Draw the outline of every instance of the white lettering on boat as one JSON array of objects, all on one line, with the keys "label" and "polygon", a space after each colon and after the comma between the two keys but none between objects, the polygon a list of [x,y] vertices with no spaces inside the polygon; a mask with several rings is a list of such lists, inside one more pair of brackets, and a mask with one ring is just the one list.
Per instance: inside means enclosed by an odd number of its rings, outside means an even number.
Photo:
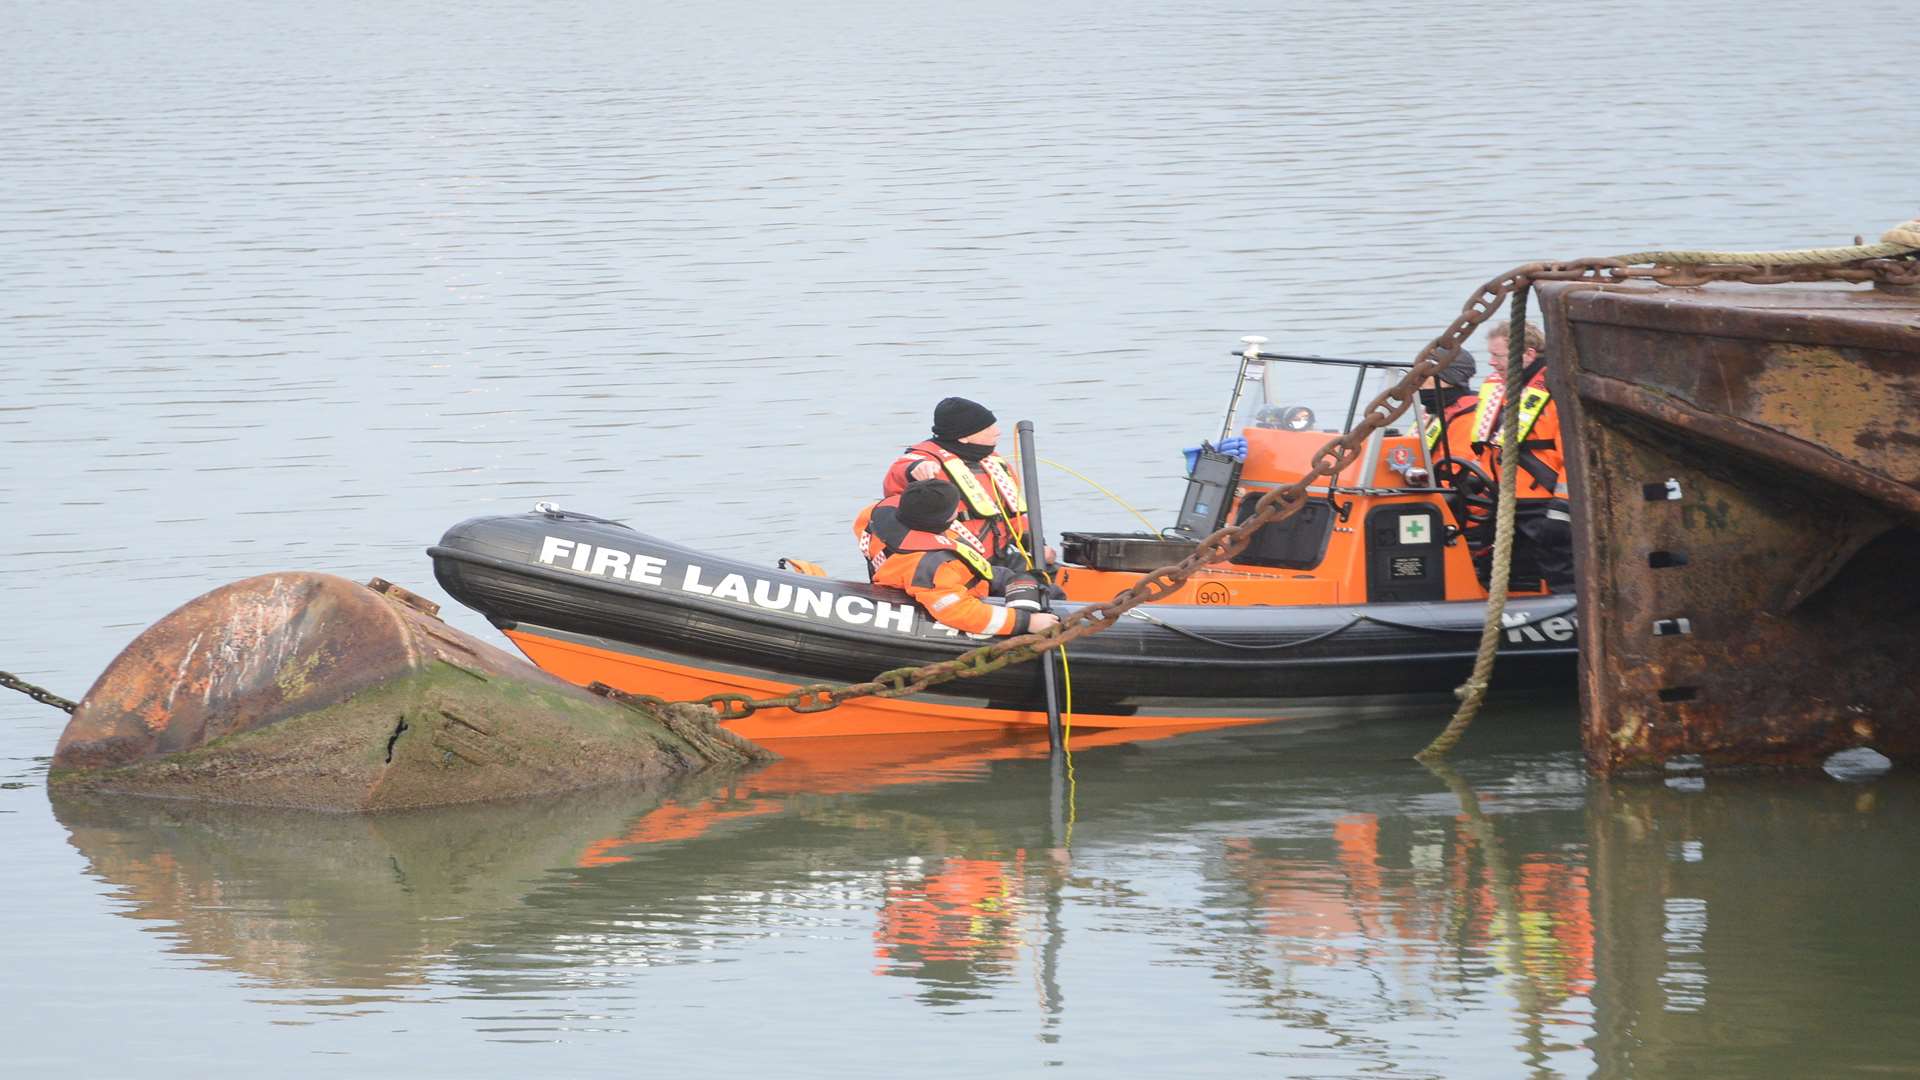
[{"label": "white lettering on boat", "polygon": [[1575,640],[1577,633],[1577,616],[1572,614],[1550,616],[1534,624],[1526,613],[1509,611],[1502,614],[1502,621],[1507,639],[1514,644],[1535,643],[1565,643]]},{"label": "white lettering on boat", "polygon": [[714,589],[712,594],[717,598],[747,604],[752,602],[748,587],[742,574],[726,574]]},{"label": "white lettering on boat", "polygon": [[822,618],[831,617],[833,597],[831,593],[812,589],[803,586],[798,588],[793,608],[799,614]]},{"label": "white lettering on boat", "polygon": [[714,591],[712,587],[700,583],[699,579],[701,568],[695,564],[688,564],[682,585],[682,590],[703,595],[712,595]]},{"label": "white lettering on boat", "polygon": [[646,584],[659,585],[663,583],[660,575],[666,561],[657,557],[582,544],[554,536],[544,536],[538,559],[540,563],[550,565],[567,565],[578,571]]},{"label": "white lettering on boat", "polygon": [[609,574],[618,578],[625,578],[632,558],[630,553],[609,548],[600,548],[595,551],[591,566],[590,572],[597,575]]},{"label": "white lettering on boat", "polygon": [[911,633],[913,629],[913,620],[914,608],[910,605],[879,602],[872,622],[876,629],[887,629],[889,623],[898,623],[891,628],[904,632]]},{"label": "white lettering on boat", "polygon": [[[907,633],[913,633],[916,609],[913,605],[874,600],[860,596],[833,592],[730,573],[711,584],[702,580],[703,568],[697,564],[688,564],[678,588],[684,592],[764,609]],[[543,537],[537,560],[540,564],[565,567],[579,572],[655,586],[663,585],[664,558],[597,546],[548,535]]]}]

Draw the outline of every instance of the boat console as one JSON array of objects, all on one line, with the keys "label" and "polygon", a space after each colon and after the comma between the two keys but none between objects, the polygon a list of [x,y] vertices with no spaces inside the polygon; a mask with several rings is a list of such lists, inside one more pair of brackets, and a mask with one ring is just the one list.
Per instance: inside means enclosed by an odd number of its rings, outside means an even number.
[{"label": "boat console", "polygon": [[[1373,432],[1361,456],[1333,478],[1310,486],[1311,501],[1286,519],[1263,526],[1232,560],[1210,568],[1162,602],[1240,604],[1428,602],[1484,598],[1453,507],[1460,495],[1434,477],[1448,477],[1421,436],[1426,419],[1417,400],[1402,425]],[[1264,494],[1304,478],[1327,443],[1356,424],[1365,405],[1404,375],[1410,364],[1260,351],[1261,339],[1248,339],[1222,426],[1220,442],[1237,433],[1247,441],[1244,461],[1204,447],[1193,461],[1178,518],[1160,533],[1064,533],[1061,583],[1073,599],[1100,600],[1130,586],[1139,575],[1186,559],[1198,542],[1224,524],[1247,520]]]}]

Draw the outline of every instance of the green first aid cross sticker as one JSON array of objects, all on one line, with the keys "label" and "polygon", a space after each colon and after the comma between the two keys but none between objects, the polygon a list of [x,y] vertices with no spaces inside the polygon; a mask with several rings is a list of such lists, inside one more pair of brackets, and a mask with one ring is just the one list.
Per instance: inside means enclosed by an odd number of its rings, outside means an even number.
[{"label": "green first aid cross sticker", "polygon": [[1429,517],[1423,514],[1419,515],[1408,514],[1398,517],[1399,543],[1404,545],[1411,544],[1424,544],[1431,541]]}]

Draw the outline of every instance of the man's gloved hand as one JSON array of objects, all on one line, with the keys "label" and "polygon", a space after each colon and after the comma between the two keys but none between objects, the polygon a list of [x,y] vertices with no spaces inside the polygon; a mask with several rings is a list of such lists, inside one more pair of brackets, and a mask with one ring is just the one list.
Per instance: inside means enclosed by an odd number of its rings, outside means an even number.
[{"label": "man's gloved hand", "polygon": [[1227,455],[1238,461],[1244,462],[1247,452],[1247,443],[1244,437],[1234,436],[1222,440],[1217,446],[1204,440],[1199,447],[1184,448],[1182,452],[1185,457],[1187,474],[1191,475],[1197,465],[1200,453],[1204,450],[1210,450]]},{"label": "man's gloved hand", "polygon": [[1031,577],[1023,575],[1014,579],[1005,588],[1003,594],[1008,608],[1038,611],[1040,607],[1041,587],[1038,581]]}]

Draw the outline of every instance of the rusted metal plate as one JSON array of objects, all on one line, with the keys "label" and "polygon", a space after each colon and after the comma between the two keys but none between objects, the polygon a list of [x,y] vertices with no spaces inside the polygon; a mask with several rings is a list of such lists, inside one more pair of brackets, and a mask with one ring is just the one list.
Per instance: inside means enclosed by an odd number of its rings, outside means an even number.
[{"label": "rusted metal plate", "polygon": [[194,599],[139,635],[98,679],[79,704],[55,751],[55,768],[121,765],[187,749],[324,708],[440,659],[485,673],[502,674],[528,665],[364,587],[330,575],[290,572],[244,579]]},{"label": "rusted metal plate", "polygon": [[1575,452],[1569,455],[1583,619],[1582,691],[1587,755],[1599,772],[1653,768],[1672,758],[1694,756],[1711,765],[1813,765],[1837,749],[1867,744],[1893,757],[1920,757],[1920,698],[1909,670],[1920,636],[1920,299],[1862,290],[1549,285],[1542,289],[1555,359],[1550,375]]}]

